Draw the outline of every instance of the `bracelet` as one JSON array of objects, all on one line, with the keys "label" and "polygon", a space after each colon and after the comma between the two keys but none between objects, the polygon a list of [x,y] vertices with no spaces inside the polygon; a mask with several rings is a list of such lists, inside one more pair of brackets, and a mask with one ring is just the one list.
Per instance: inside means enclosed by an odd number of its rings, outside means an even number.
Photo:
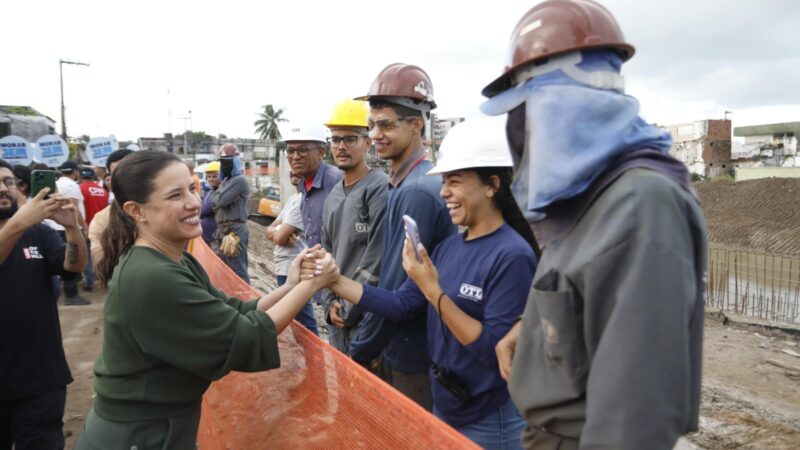
[{"label": "bracelet", "polygon": [[438,310],[440,317],[441,315],[441,308],[440,304],[442,299],[446,294],[445,292],[441,292],[437,299],[436,306],[437,312]]}]

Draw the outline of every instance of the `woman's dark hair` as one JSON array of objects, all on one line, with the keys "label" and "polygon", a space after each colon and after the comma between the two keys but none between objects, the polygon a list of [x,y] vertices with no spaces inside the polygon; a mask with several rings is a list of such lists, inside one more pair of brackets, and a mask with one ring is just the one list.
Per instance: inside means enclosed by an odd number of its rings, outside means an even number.
[{"label": "woman's dark hair", "polygon": [[529,243],[529,244],[538,258],[541,254],[541,250],[529,225],[518,206],[511,192],[510,186],[512,181],[512,172],[510,168],[504,167],[483,167],[479,168],[470,169],[475,171],[482,183],[489,186],[493,185],[491,177],[496,175],[499,179],[499,185],[493,199],[495,206],[501,211],[504,221],[510,226]]},{"label": "woman's dark hair", "polygon": [[155,189],[154,181],[159,173],[171,164],[183,162],[176,156],[166,152],[150,150],[143,150],[129,155],[121,160],[114,171],[112,189],[115,198],[110,207],[110,214],[108,226],[102,233],[101,240],[104,256],[97,265],[97,274],[102,286],[107,287],[119,258],[132,247],[138,235],[138,231],[134,219],[122,210],[122,206],[128,201],[133,201],[142,204],[146,203]]}]

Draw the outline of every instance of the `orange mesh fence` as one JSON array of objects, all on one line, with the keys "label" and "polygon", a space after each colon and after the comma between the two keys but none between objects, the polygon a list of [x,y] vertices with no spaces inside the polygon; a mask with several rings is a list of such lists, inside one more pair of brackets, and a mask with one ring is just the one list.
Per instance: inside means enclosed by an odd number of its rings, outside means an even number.
[{"label": "orange mesh fence", "polygon": [[[281,369],[257,373],[234,372],[213,383],[204,396],[198,442],[201,450],[282,448],[391,449],[463,449],[478,448],[473,443],[310,332],[296,321],[279,335]],[[260,294],[241,280],[198,238],[191,243],[189,249],[205,268],[215,286],[229,294],[244,299],[254,298]]]}]

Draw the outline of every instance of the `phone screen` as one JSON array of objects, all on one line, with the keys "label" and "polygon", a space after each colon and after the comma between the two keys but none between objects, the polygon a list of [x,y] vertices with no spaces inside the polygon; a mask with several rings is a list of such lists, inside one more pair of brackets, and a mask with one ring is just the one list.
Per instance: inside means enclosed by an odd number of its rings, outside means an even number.
[{"label": "phone screen", "polygon": [[49,170],[33,170],[31,173],[31,197],[35,196],[45,187],[51,188],[49,192],[46,196],[46,199],[51,194],[56,192],[56,172]]},{"label": "phone screen", "polygon": [[418,250],[418,247],[421,242],[418,229],[416,222],[412,218],[405,214],[403,217],[406,234],[412,242],[417,259],[421,264],[422,260]]}]

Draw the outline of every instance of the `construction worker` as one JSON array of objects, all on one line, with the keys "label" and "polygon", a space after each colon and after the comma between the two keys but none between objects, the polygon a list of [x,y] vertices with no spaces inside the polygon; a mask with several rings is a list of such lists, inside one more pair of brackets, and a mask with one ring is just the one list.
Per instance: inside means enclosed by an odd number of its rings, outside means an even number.
[{"label": "construction worker", "polygon": [[432,363],[430,375],[434,402],[434,414],[482,447],[492,449],[520,449],[520,435],[525,423],[510,398],[506,383],[500,376],[494,351],[497,341],[508,332],[523,310],[536,266],[536,242],[510,191],[512,161],[501,123],[470,121],[452,129],[443,141],[437,166],[427,174],[443,179],[440,195],[447,202],[453,224],[464,227],[464,233],[447,237],[431,253],[422,245],[414,246],[414,236],[406,239],[402,259],[403,268],[409,278],[398,288],[392,291],[361,284],[341,276],[329,287],[343,298],[368,311],[397,320],[414,316],[427,309],[427,350]]},{"label": "construction worker", "polygon": [[292,261],[300,253],[300,248],[297,244],[298,239],[303,239],[303,221],[300,206],[302,198],[299,188],[302,178],[297,174],[290,172],[290,182],[297,190],[286,202],[275,220],[266,230],[266,238],[274,242],[273,255],[274,271],[276,278],[277,285],[282,286],[286,282]]},{"label": "construction worker", "polygon": [[592,0],[548,0],[528,10],[514,29],[504,73],[482,90],[489,99],[481,109],[491,115],[508,114],[506,131],[515,163],[514,195],[543,249],[524,314],[496,348],[501,373],[508,378],[511,396],[528,423],[522,442],[528,448],[672,449],[681,434],[698,429],[707,238],[702,212],[690,186],[687,168],[669,155],[670,134],[640,119],[638,100],[625,94],[620,66],[634,55],[634,48],[626,42],[615,19],[605,8]]},{"label": "construction worker", "polygon": [[217,227],[214,237],[219,243],[218,256],[243,280],[249,284],[250,280],[248,272],[248,253],[249,232],[247,224],[249,192],[249,186],[244,174],[244,166],[239,157],[238,148],[233,144],[229,143],[223,145],[220,149],[220,172],[221,184],[219,188],[212,193],[212,201]]},{"label": "construction worker", "polygon": [[[322,219],[322,245],[334,258],[342,274],[357,281],[374,286],[378,284],[383,246],[383,232],[388,186],[388,177],[381,169],[368,167],[366,158],[371,145],[368,129],[369,106],[366,102],[348,99],[336,105],[329,121],[324,125],[330,129],[331,153],[335,164],[342,171],[343,179],[333,187],[325,201]],[[323,294],[324,315],[329,327],[329,342],[339,350],[368,368],[377,369],[371,360],[360,359],[359,348],[351,349],[351,341],[363,328],[361,321],[368,323],[374,321],[371,313],[362,313],[360,309],[340,300],[329,290]]]},{"label": "construction worker", "polygon": [[[422,245],[432,250],[445,238],[456,231],[443,201],[439,196],[441,177],[427,177],[426,173],[434,167],[427,159],[422,143],[426,122],[435,106],[432,83],[425,71],[414,65],[395,63],[384,68],[373,82],[367,95],[356,99],[369,101],[370,109],[368,125],[378,156],[391,163],[384,234],[383,258],[381,267],[379,287],[388,290],[395,290],[408,278],[402,266],[402,254],[404,235],[402,216],[407,215],[417,221]],[[382,354],[381,377],[427,410],[432,410],[431,384],[428,375],[431,367],[426,344],[426,315],[423,311],[418,317],[398,322],[381,319],[374,326],[366,327],[351,344],[362,349],[362,360],[374,359]]]},{"label": "construction worker", "polygon": [[219,188],[221,182],[219,174],[220,170],[220,165],[219,161],[212,161],[206,165],[204,170],[206,178],[206,182],[210,189],[202,198],[201,215],[201,224],[203,231],[202,236],[204,241],[209,244],[213,241],[213,237],[217,227],[212,202],[213,192]]},{"label": "construction worker", "polygon": [[[342,174],[337,168],[322,161],[326,151],[326,139],[324,130],[321,126],[317,127],[312,126],[307,128],[293,127],[283,136],[283,140],[287,145],[283,152],[291,166],[292,172],[302,178],[299,188],[302,196],[300,206],[306,245],[311,246],[321,243],[322,215],[325,202],[329,192],[342,180]],[[296,319],[313,333],[318,334],[317,324],[313,311],[313,304],[309,302]],[[321,301],[319,294],[314,296],[316,302]]]}]

